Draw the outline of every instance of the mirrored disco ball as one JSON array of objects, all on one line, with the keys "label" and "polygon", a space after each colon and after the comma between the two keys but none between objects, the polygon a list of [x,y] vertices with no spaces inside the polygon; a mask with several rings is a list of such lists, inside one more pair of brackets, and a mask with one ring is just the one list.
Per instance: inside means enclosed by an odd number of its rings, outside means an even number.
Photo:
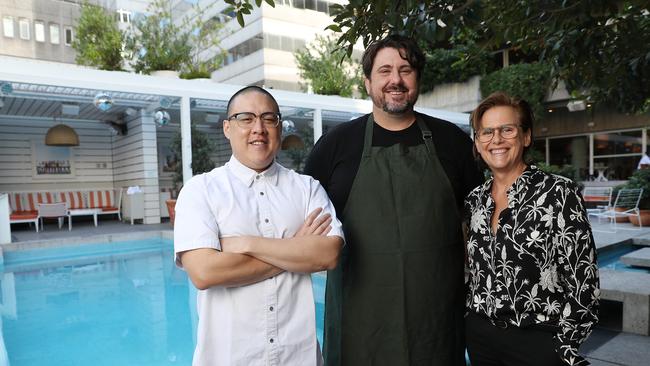
[{"label": "mirrored disco ball", "polygon": [[170,116],[168,112],[164,110],[159,110],[154,113],[154,122],[155,122],[157,126],[161,127],[167,125],[170,121]]},{"label": "mirrored disco ball", "polygon": [[3,94],[7,95],[12,93],[13,91],[13,87],[11,83],[7,82],[0,82],[0,93]]},{"label": "mirrored disco ball", "polygon": [[112,97],[108,94],[104,92],[100,92],[95,96],[94,101],[94,105],[100,110],[104,112],[108,111],[113,105],[113,101]]}]

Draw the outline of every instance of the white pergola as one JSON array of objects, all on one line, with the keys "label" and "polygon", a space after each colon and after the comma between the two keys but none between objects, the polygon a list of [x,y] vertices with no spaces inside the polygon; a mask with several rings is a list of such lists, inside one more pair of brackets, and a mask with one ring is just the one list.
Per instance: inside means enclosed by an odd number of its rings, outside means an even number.
[{"label": "white pergola", "polygon": [[[4,105],[0,110],[0,115],[52,117],[55,103],[58,108],[61,102],[73,102],[80,105],[80,119],[99,120],[109,117],[118,120],[128,108],[138,108],[150,111],[159,107],[162,98],[171,102],[170,109],[178,109],[182,140],[182,163],[184,180],[191,178],[191,112],[223,111],[225,103],[241,86],[222,84],[206,80],[185,80],[143,75],[126,72],[102,71],[80,66],[0,56],[0,83],[10,84],[12,91],[8,93],[0,92]],[[323,134],[323,115],[329,115],[335,120],[343,122],[371,111],[372,105],[370,101],[332,96],[325,96],[276,90],[271,91],[284,112],[293,109],[313,111],[314,142]],[[462,125],[468,125],[469,114],[430,109],[416,108],[421,112]],[[92,104],[95,95],[100,92],[106,92],[113,98],[115,105],[107,114],[97,110]]]}]

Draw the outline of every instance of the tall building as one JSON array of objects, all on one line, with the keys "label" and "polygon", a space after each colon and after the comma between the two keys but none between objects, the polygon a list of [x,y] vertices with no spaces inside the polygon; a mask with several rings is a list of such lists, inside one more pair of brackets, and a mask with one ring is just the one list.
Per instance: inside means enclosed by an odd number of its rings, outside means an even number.
[{"label": "tall building", "polygon": [[30,1],[10,0],[1,0],[0,5],[0,17],[2,21],[2,28],[0,32],[0,55],[4,55],[18,57],[66,63],[75,63],[76,51],[71,47],[76,35],[74,30],[81,13],[81,6],[85,1],[103,7],[110,13],[115,14],[120,29],[126,30],[134,16],[140,13],[145,13],[151,0],[34,0]]},{"label": "tall building", "polygon": [[19,57],[68,63],[74,63],[75,54],[72,44],[74,37],[74,25],[79,16],[81,0],[68,0],[64,1],[42,0],[27,1],[13,0],[2,0],[0,4],[0,16],[2,20],[2,33],[0,37],[0,54]]},{"label": "tall building", "polygon": [[[241,27],[231,14],[227,13],[228,5],[223,1],[217,1],[204,16],[216,17],[226,22],[227,34],[220,46],[228,53],[224,66],[212,74],[212,79],[219,82],[244,85],[258,85],[278,89],[293,91],[301,91],[299,72],[293,54],[297,50],[303,48],[318,35],[323,34],[326,26],[333,23],[328,9],[331,4],[343,4],[343,0],[276,0],[274,8],[263,2],[261,8],[255,7],[250,15],[244,17],[245,27]],[[211,4],[213,0],[199,0],[199,5],[203,7]],[[176,0],[176,4],[188,1],[186,0]]]}]

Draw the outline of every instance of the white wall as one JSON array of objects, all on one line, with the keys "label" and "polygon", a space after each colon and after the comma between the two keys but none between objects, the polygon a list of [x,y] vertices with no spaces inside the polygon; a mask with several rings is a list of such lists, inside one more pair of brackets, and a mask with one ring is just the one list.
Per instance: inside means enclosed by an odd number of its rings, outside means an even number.
[{"label": "white wall", "polygon": [[111,153],[112,144],[110,130],[105,124],[94,121],[84,121],[63,119],[59,121],[73,128],[79,136],[80,146],[71,147],[76,174],[72,177],[55,176],[41,177],[33,177],[32,141],[43,143],[47,130],[56,124],[52,119],[36,118],[27,118],[15,116],[0,116],[0,191],[55,190],[102,188],[114,188],[113,179],[113,159]]},{"label": "white wall", "polygon": [[143,113],[143,114],[127,122],[128,132],[126,136],[115,136],[113,144],[114,178],[116,187],[125,187],[138,185],[144,193],[144,200],[145,216],[143,222],[147,224],[160,223],[158,168],[156,129],[151,113]]}]

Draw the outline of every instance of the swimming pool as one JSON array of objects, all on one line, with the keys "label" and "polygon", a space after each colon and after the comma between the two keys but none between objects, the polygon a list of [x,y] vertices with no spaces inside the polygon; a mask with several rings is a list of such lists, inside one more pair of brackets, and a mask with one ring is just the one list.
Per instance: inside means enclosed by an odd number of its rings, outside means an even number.
[{"label": "swimming pool", "polygon": [[598,250],[598,265],[602,270],[602,268],[621,271],[629,271],[650,273],[650,269],[648,268],[629,266],[623,263],[619,257],[645,247],[643,246],[637,245],[630,243],[621,243],[602,248]]},{"label": "swimming pool", "polygon": [[[194,348],[196,314],[194,304],[195,289],[188,285],[187,275],[173,265],[173,241],[157,238],[152,239],[105,244],[93,244],[59,248],[5,252],[2,280],[2,334],[5,345],[0,344],[0,365],[4,348],[11,366],[32,365],[190,365]],[[316,302],[318,334],[322,341],[323,304],[325,276],[316,273],[313,277]]]}]

